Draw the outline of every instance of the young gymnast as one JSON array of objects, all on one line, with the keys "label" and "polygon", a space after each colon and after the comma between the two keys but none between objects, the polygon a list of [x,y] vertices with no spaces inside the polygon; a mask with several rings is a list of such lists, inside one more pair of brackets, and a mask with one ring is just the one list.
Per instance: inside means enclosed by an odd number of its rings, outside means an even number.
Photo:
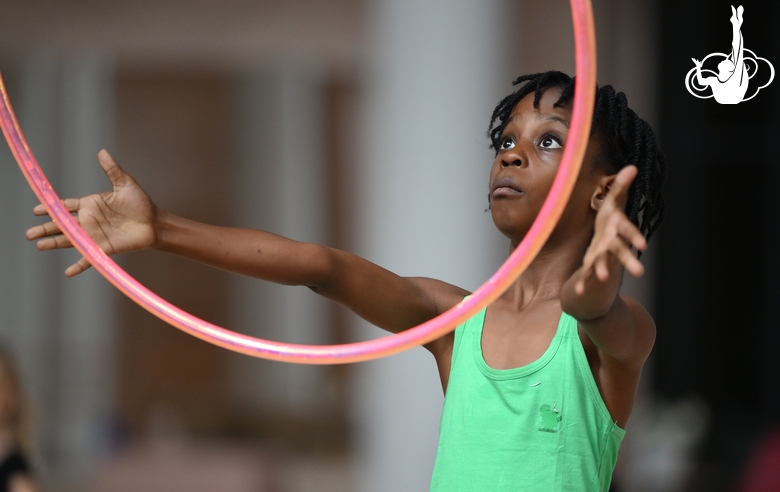
[{"label": "young gymnast", "polygon": [[732,50],[730,55],[718,64],[719,73],[717,77],[702,77],[702,62],[696,59],[692,59],[696,66],[696,75],[698,84],[703,87],[711,86],[715,100],[722,104],[737,104],[742,102],[747,91],[750,79],[744,57],[744,41],[741,31],[744,9],[742,5],[736,9],[732,6],[732,16],[730,20],[732,27]]},{"label": "young gymnast", "polygon": [[[625,96],[606,86],[597,90],[593,129],[581,171],[567,207],[547,243],[528,269],[499,299],[451,333],[426,345],[436,361],[445,395],[438,452],[431,487],[434,491],[607,491],[624,430],[633,406],[641,372],[655,339],[655,323],[639,302],[618,294],[624,269],[639,277],[644,269],[632,247],[641,252],[665,215],[661,191],[667,168],[649,126],[628,108]],[[63,201],[108,255],[154,247],[220,268],[283,284],[307,286],[315,292],[343,304],[373,324],[396,334],[445,312],[470,292],[435,279],[400,277],[353,254],[317,245],[298,242],[266,232],[201,224],[160,209],[105,151],[99,152],[98,161],[113,184],[113,191]],[[528,231],[550,189],[568,137],[574,81],[559,71],[518,77],[519,90],[503,99],[493,113],[489,133],[496,156],[489,174],[489,207],[495,224],[515,249]],[[54,222],[31,227],[25,235],[43,250],[71,247]],[[75,276],[90,266],[83,258],[64,272]],[[33,210],[36,215],[47,214],[41,204]]]}]

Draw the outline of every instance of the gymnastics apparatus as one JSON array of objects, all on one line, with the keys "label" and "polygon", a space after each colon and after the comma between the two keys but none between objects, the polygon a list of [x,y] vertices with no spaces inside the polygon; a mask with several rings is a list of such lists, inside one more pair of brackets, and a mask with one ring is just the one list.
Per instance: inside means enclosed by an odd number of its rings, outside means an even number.
[{"label": "gymnastics apparatus", "polygon": [[451,331],[495,300],[519,277],[536,256],[554,229],[568,201],[578,175],[589,139],[594,108],[596,81],[596,54],[594,20],[590,0],[570,0],[574,28],[576,63],[576,81],[571,124],[569,136],[555,180],[540,212],[525,238],[494,275],[468,298],[445,313],[418,326],[400,333],[373,340],[348,344],[319,346],[285,344],[242,335],[209,323],[183,311],[148,290],[110,259],[84,231],[66,209],[45,176],[27,144],[12,110],[5,86],[0,75],[0,125],[16,160],[33,191],[74,247],[112,284],[139,305],[157,317],[189,334],[226,349],[256,357],[284,362],[308,364],[335,364],[365,361],[391,355],[437,339]]}]

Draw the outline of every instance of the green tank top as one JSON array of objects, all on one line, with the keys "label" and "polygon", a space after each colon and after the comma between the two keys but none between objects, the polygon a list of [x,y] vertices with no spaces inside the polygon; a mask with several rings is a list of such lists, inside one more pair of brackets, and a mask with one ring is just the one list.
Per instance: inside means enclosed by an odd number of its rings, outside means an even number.
[{"label": "green tank top", "polygon": [[596,385],[579,336],[576,320],[565,313],[561,316],[557,331],[548,349],[539,359],[525,366],[506,370],[497,370],[488,366],[482,355],[481,338],[486,309],[482,311],[455,330],[451,371],[440,423],[440,438],[431,487],[431,492],[504,492],[527,491],[606,492],[609,487],[619,448],[625,433],[611,418]]}]

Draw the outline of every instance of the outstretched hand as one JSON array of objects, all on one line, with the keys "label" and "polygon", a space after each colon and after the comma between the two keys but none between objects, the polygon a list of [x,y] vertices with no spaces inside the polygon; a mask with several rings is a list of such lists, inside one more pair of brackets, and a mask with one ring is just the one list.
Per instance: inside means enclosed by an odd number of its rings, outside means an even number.
[{"label": "outstretched hand", "polygon": [[[113,185],[113,191],[76,198],[70,198],[63,200],[64,207],[70,212],[76,214],[76,219],[81,226],[106,254],[110,255],[148,248],[156,245],[157,237],[155,229],[157,210],[150,198],[130,175],[124,172],[107,151],[101,150],[98,155],[98,162]],[[52,221],[31,228],[25,233],[27,240],[37,240],[37,249],[42,250],[50,250],[73,247],[70,240],[64,236],[56,223]],[[92,266],[84,257],[66,269],[65,276],[73,277]],[[44,206],[40,204],[33,209],[33,213],[38,216],[49,215]]]},{"label": "outstretched hand", "polygon": [[629,189],[638,172],[636,166],[626,166],[615,177],[598,211],[595,222],[595,232],[583,261],[582,274],[575,287],[576,293],[580,295],[584,294],[586,282],[594,276],[602,282],[606,282],[610,276],[610,265],[619,262],[633,275],[639,277],[645,272],[642,264],[633,253],[632,246],[640,251],[645,251],[647,244],[646,239],[639,230],[628,218],[625,213],[625,209]]}]

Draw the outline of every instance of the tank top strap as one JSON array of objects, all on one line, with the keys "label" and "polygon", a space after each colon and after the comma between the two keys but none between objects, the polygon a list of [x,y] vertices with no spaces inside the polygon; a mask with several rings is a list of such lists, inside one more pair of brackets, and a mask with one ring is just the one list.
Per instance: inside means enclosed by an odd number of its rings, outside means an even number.
[{"label": "tank top strap", "polygon": [[471,336],[481,336],[482,327],[484,322],[487,307],[484,307],[481,311],[461,324],[456,327],[455,332],[452,358],[453,362],[457,357],[463,342],[464,338],[471,338]]},{"label": "tank top strap", "polygon": [[579,337],[578,324],[577,320],[568,314],[562,311],[561,317],[559,323],[559,328],[561,331],[561,336],[568,339],[571,343],[572,340],[579,342]]}]

